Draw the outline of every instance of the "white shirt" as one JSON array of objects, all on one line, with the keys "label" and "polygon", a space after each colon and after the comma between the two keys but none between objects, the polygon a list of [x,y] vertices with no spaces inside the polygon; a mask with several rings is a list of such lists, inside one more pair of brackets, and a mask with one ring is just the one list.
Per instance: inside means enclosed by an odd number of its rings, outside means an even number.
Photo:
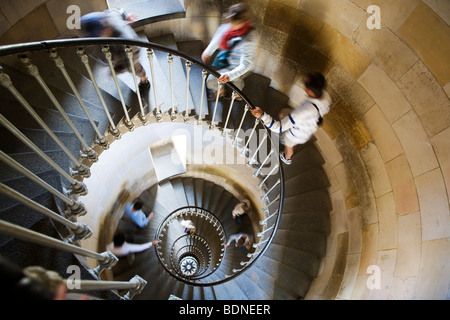
[{"label": "white shirt", "polygon": [[121,247],[116,247],[114,246],[114,242],[112,242],[107,245],[107,250],[111,252],[118,257],[123,257],[129,255],[130,253],[134,253],[143,251],[151,247],[152,247],[152,242],[145,243],[141,244],[134,244],[126,242],[125,241]]},{"label": "white shirt", "polygon": [[184,220],[180,222],[181,226],[186,229],[191,229],[195,228],[195,227],[192,222],[191,220]]},{"label": "white shirt", "polygon": [[[287,116],[280,121],[274,120],[269,114],[264,113],[261,119],[265,125],[271,130],[278,133],[284,133],[288,139],[298,144],[303,144],[309,141],[310,139],[317,130],[318,126],[317,122],[320,116],[323,116],[329,112],[331,103],[331,98],[327,92],[324,92],[322,98],[318,99],[308,97],[305,101],[304,101],[293,111]],[[315,104],[319,110],[315,109]]]}]

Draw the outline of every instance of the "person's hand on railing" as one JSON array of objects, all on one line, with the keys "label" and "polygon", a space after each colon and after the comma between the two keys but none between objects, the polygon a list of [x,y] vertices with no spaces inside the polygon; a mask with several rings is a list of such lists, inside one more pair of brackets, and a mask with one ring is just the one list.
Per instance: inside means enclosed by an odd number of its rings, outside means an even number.
[{"label": "person's hand on railing", "polygon": [[254,116],[257,118],[261,118],[264,113],[264,112],[261,108],[257,107],[253,108],[255,109],[250,109],[250,111],[253,115]]},{"label": "person's hand on railing", "polygon": [[229,82],[230,80],[229,76],[226,74],[221,74],[221,75],[218,79],[219,82],[223,84]]}]

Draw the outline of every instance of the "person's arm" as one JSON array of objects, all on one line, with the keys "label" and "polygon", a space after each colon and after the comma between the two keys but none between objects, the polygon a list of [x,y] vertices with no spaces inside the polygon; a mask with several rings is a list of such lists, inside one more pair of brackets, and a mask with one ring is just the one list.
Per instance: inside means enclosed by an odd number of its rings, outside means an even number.
[{"label": "person's arm", "polygon": [[257,118],[260,118],[263,123],[266,127],[272,131],[279,133],[281,133],[290,129],[295,125],[295,121],[292,116],[292,114],[289,115],[280,121],[278,121],[274,119],[268,114],[258,107],[249,111]]},{"label": "person's arm", "polygon": [[147,249],[152,247],[152,246],[157,244],[158,242],[159,241],[155,240],[154,241],[146,243],[140,244],[126,243],[122,246],[125,246],[127,254],[141,252]]},{"label": "person's arm", "polygon": [[254,58],[256,50],[257,45],[256,44],[256,39],[254,34],[250,34],[247,39],[243,40],[242,49],[242,54],[240,58],[240,62],[239,66],[232,70],[225,73],[228,77],[228,81],[232,81],[242,76],[251,70],[254,63]]},{"label": "person's arm", "polygon": [[217,49],[219,49],[219,45],[221,41],[221,39],[225,33],[230,27],[229,23],[225,24],[223,24],[219,26],[214,35],[212,39],[206,49],[203,51],[202,56],[202,62],[207,63],[210,57],[214,54]]},{"label": "person's arm", "polygon": [[238,236],[240,235],[235,234],[231,235],[228,241],[225,246],[226,247],[230,245],[233,241],[238,241],[236,240],[240,237]]}]

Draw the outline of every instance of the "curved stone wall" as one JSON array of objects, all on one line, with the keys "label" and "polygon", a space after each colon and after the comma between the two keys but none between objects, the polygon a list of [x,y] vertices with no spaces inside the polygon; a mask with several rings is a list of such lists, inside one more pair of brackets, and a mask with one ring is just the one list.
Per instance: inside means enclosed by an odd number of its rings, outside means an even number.
[{"label": "curved stone wall", "polygon": [[[307,298],[312,299],[445,299],[448,295],[450,276],[450,249],[449,245],[450,225],[449,199],[450,191],[449,145],[450,137],[450,70],[447,63],[450,50],[450,4],[444,1],[320,0],[260,0],[248,2],[253,11],[255,23],[261,35],[255,72],[271,78],[273,87],[289,96],[291,105],[295,106],[301,97],[301,77],[307,71],[321,71],[326,75],[334,102],[330,114],[325,117],[325,124],[316,134],[316,144],[326,160],[325,168],[331,182],[330,193],[333,201],[332,232],[320,275],[313,284]],[[222,1],[215,6],[207,0],[207,10],[202,10],[198,1],[187,1],[188,11],[186,20],[146,26],[146,33],[153,36],[173,32],[178,40],[192,39],[193,35],[202,40],[211,36],[220,22],[218,13],[232,1]],[[366,9],[371,5],[377,5],[381,11],[381,28],[370,30],[366,23],[371,16]],[[369,284],[380,270],[380,289],[371,289]]]},{"label": "curved stone wall", "polygon": [[[334,102],[330,114],[326,116],[324,126],[316,135],[317,145],[326,160],[325,168],[331,182],[330,193],[333,201],[332,232],[321,275],[317,278],[308,295],[310,299],[443,299],[448,297],[450,274],[450,214],[449,210],[450,178],[449,164],[450,136],[450,73],[448,57],[450,53],[450,3],[443,1],[336,1],[310,0],[274,1],[255,2],[261,38],[256,71],[272,79],[272,86],[289,96],[293,106],[299,100],[302,73],[308,70],[322,72],[326,75]],[[378,5],[381,10],[381,29],[370,30],[366,24],[371,15],[365,11],[372,4]],[[380,289],[370,289],[372,281],[380,270]]]},{"label": "curved stone wall", "polygon": [[[325,166],[331,185],[329,191],[333,201],[332,228],[327,253],[319,276],[313,284],[307,298],[316,299],[448,299],[450,276],[450,216],[449,207],[450,185],[450,71],[448,58],[450,54],[450,2],[443,0],[254,0],[248,1],[253,10],[255,22],[261,36],[255,71],[272,79],[272,86],[289,96],[291,105],[296,105],[301,93],[301,78],[306,70],[323,71],[329,82],[329,90],[334,102],[331,112],[325,118],[325,124],[316,134],[316,144],[326,160]],[[60,37],[68,34],[54,13],[57,8],[67,7],[66,1],[47,1],[41,0],[15,11],[10,9],[24,1],[2,1],[0,8],[0,40],[2,44]],[[199,39],[207,42],[219,23],[220,13],[231,1],[212,1],[186,0],[187,19],[162,22],[145,28],[146,34],[155,35],[173,32],[178,40]],[[366,10],[371,4],[381,8],[381,29],[368,29],[367,21],[371,16]],[[102,1],[83,1],[82,7],[100,9],[107,5]],[[36,35],[22,32],[33,26],[47,24],[49,28],[34,28]],[[379,270],[380,289],[371,289],[371,285],[377,285],[376,278]]]}]

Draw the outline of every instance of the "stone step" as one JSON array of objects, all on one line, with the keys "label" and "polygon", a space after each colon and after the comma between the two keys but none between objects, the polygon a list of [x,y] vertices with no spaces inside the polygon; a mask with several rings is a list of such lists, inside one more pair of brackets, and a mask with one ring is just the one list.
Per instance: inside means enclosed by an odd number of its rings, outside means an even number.
[{"label": "stone step", "polygon": [[[63,92],[73,93],[72,92],[64,77],[48,56],[46,51],[41,52],[33,52],[32,56],[31,56],[33,64],[37,66],[42,77],[46,81],[47,85],[51,86]],[[68,73],[80,94],[83,99],[94,105],[101,106],[100,99],[90,79],[83,75],[84,64],[82,68],[78,65],[79,58],[75,56],[71,59],[64,61]],[[121,113],[122,107],[118,100],[105,91],[101,90],[101,94],[108,108],[110,113]],[[94,61],[90,62],[91,68],[95,65]],[[75,67],[71,68],[71,62],[75,63]],[[76,50],[76,48],[71,48],[71,50]]]},{"label": "stone step", "polygon": [[[7,180],[1,182],[11,188],[19,192],[25,196],[29,198],[33,198],[37,196],[46,192],[46,190],[35,182],[24,176],[18,175],[17,177]],[[58,173],[54,170],[50,170],[36,174],[39,178],[43,180],[48,184],[56,189],[56,190],[61,189],[61,181]],[[4,210],[6,210],[11,207],[15,206],[18,203],[7,197],[0,195],[0,213]]]},{"label": "stone step", "polygon": [[[120,104],[121,108],[113,110],[124,117],[124,113],[120,94],[121,94],[130,118],[139,112],[139,107],[137,95],[133,90],[122,81],[118,81],[120,93],[113,79],[109,65],[100,47],[85,48],[90,58],[90,65],[96,81],[99,87],[102,91],[108,93],[104,96],[108,99],[108,96],[114,97]],[[75,50],[71,48],[63,50],[59,53],[70,69],[77,72],[85,78],[90,79],[89,73],[88,73],[84,64],[82,63]],[[117,102],[113,106],[118,107]]]}]

